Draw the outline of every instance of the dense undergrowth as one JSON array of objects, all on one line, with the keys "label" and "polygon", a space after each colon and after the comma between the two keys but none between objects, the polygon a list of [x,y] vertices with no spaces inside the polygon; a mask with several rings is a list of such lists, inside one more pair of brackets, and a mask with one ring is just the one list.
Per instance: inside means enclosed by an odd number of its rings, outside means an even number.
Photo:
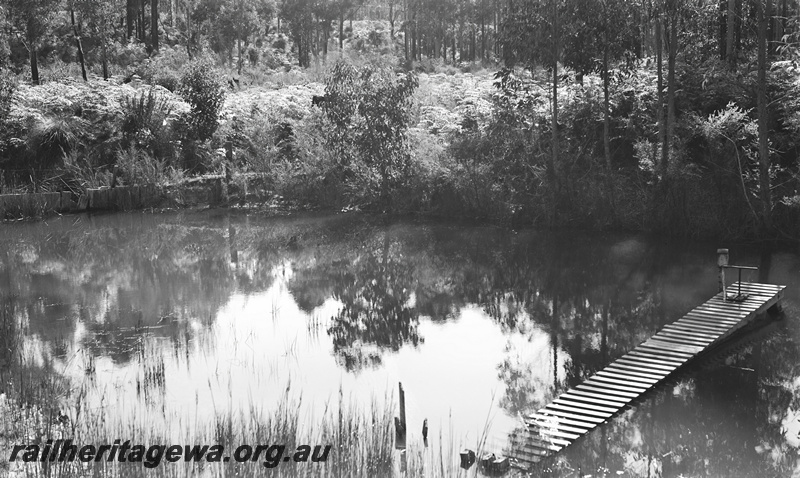
[{"label": "dense undergrowth", "polygon": [[[796,69],[791,61],[776,62],[770,75],[770,95],[784,100],[770,117],[775,231],[762,231],[758,217],[757,133],[755,117],[755,73],[732,71],[714,59],[698,68],[678,63],[677,122],[666,175],[656,171],[660,150],[656,118],[656,77],[648,62],[614,73],[610,98],[611,165],[603,159],[603,90],[597,76],[565,77],[559,92],[560,158],[552,178],[545,173],[551,149],[550,92],[546,71],[475,69],[473,65],[444,65],[433,60],[417,63],[409,73],[388,47],[367,49],[353,40],[345,51],[307,69],[290,68],[278,60],[288,48],[275,49],[234,79],[212,58],[190,60],[184,51],[166,46],[157,57],[134,57],[124,76],[84,81],[56,72],[40,86],[27,85],[7,73],[0,82],[0,164],[3,192],[80,189],[116,184],[175,182],[192,175],[211,173],[264,175],[276,194],[304,206],[478,217],[514,226],[533,225],[661,231],[680,236],[742,238],[793,238],[800,232],[797,168],[798,103],[800,98]],[[327,101],[312,106],[314,96],[326,95]]]}]

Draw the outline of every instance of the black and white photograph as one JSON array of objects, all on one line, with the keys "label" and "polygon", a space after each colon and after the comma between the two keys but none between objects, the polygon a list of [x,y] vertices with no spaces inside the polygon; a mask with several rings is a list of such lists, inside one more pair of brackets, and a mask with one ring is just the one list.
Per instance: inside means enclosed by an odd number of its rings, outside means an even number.
[{"label": "black and white photograph", "polygon": [[0,0],[0,478],[800,478],[800,1],[788,0]]}]

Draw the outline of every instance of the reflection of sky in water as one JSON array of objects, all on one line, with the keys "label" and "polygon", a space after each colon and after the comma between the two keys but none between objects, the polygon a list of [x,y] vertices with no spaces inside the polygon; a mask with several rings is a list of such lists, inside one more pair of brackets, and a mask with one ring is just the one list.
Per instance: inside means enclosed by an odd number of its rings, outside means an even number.
[{"label": "reflection of sky in water", "polygon": [[[193,430],[221,411],[269,410],[286,396],[299,401],[307,423],[338,402],[340,387],[345,399],[364,408],[405,386],[410,433],[417,436],[426,417],[432,434],[451,434],[464,446],[477,443],[488,420],[491,424],[490,445],[501,450],[506,434],[520,425],[519,415],[542,407],[559,391],[575,384],[716,292],[714,247],[674,245],[632,236],[550,236],[529,232],[513,234],[497,229],[424,224],[382,225],[357,216],[266,218],[227,216],[212,212],[192,215],[108,215],[70,222],[55,220],[47,228],[37,223],[3,226],[0,245],[0,290],[18,296],[17,320],[27,325],[24,347],[38,365],[50,355],[72,380],[72,388],[88,390],[85,402],[92,410],[105,410],[108,423],[138,424],[146,429]],[[770,282],[787,284],[786,318],[774,331],[731,348],[724,357],[694,369],[562,453],[566,468],[595,473],[597,462],[625,476],[736,476],[771,465],[783,475],[796,467],[800,401],[800,256],[784,252],[765,257],[745,249],[735,251],[735,263],[761,266]],[[150,380],[163,369],[163,387]]]},{"label": "reflection of sky in water", "polygon": [[[236,294],[220,309],[207,331],[197,319],[188,318],[190,328],[198,334],[185,351],[178,351],[166,337],[146,338],[144,359],[118,364],[106,357],[97,357],[87,406],[94,410],[106,409],[110,420],[119,419],[122,423],[145,416],[156,426],[160,416],[208,420],[221,410],[247,411],[253,407],[267,411],[275,407],[289,390],[291,397],[302,400],[309,417],[337,401],[340,387],[346,397],[373,397],[384,400],[386,391],[396,396],[396,384],[402,381],[406,394],[407,421],[413,424],[411,434],[417,434],[424,419],[428,419],[430,429],[457,430],[466,443],[477,443],[488,420],[495,436],[509,431],[519,424],[519,419],[498,408],[505,386],[498,379],[498,365],[509,356],[519,361],[529,373],[525,378],[536,384],[536,404],[551,398],[553,359],[549,335],[538,329],[528,336],[504,333],[479,306],[462,307],[456,320],[438,323],[423,318],[418,330],[425,340],[421,347],[406,347],[383,356],[380,366],[347,373],[335,359],[326,329],[329,320],[342,306],[336,299],[329,299],[308,314],[300,310],[286,286],[292,274],[287,266],[274,271],[275,281],[267,291],[248,295]],[[164,360],[166,381],[163,391],[149,391],[146,395],[137,391],[137,380],[143,382],[145,368]],[[87,380],[84,360],[71,359],[63,364],[66,373],[77,383]],[[564,361],[566,354],[562,349],[559,353],[558,381],[565,379]],[[81,343],[87,331],[80,322],[75,329],[74,343]]]}]

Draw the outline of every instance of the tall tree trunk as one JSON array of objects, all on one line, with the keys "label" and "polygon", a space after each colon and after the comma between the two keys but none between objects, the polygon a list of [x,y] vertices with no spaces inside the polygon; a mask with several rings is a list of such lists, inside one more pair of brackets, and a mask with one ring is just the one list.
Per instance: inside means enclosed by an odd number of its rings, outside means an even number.
[{"label": "tall tree trunk", "polygon": [[405,22],[405,27],[403,32],[404,34],[403,44],[404,54],[404,58],[407,63],[410,59],[410,50],[409,39],[410,33],[408,28],[408,24],[409,23]]},{"label": "tall tree trunk", "polygon": [[[719,58],[724,61],[726,58],[726,39],[727,25],[726,21],[727,15],[727,0],[716,0],[718,3],[718,21],[716,25],[718,29],[718,36],[717,36],[719,52]],[[713,27],[711,27],[713,31]]]},{"label": "tall tree trunk", "polygon": [[677,12],[671,12],[668,18],[668,23],[667,27],[668,31],[667,41],[668,55],[667,90],[667,114],[665,142],[665,153],[668,157],[670,148],[674,135],[674,130],[676,114],[675,107],[675,66],[677,50]]},{"label": "tall tree trunk", "polygon": [[409,39],[410,35],[409,16],[409,9],[408,0],[403,0],[404,2],[402,30],[403,32],[403,39],[404,57],[407,64],[410,59],[410,50]]},{"label": "tall tree trunk", "polygon": [[727,20],[726,43],[726,58],[732,69],[735,65],[736,55],[735,41],[734,36],[736,25],[736,0],[728,0],[727,5]]},{"label": "tall tree trunk", "polygon": [[238,57],[237,66],[237,74],[241,77],[243,62],[242,42],[241,38],[237,38],[237,53]]},{"label": "tall tree trunk", "polygon": [[101,61],[102,65],[103,79],[108,81],[109,75],[108,65],[107,44],[107,40],[104,34],[101,39],[101,45],[102,50],[101,54],[102,56]]},{"label": "tall tree trunk", "polygon": [[134,29],[136,21],[136,17],[137,13],[136,10],[137,0],[126,0],[126,15],[127,39],[130,40],[134,35]]},{"label": "tall tree trunk", "polygon": [[482,16],[481,21],[481,60],[482,62],[486,60],[487,51],[486,46],[486,29],[485,20]]},{"label": "tall tree trunk", "polygon": [[145,28],[145,0],[141,0],[139,5],[138,14],[138,38],[140,43],[145,43],[146,39]]},{"label": "tall tree trunk", "polygon": [[31,45],[29,54],[31,70],[31,76],[32,84],[39,85],[40,83],[38,64],[37,50],[35,45]]},{"label": "tall tree trunk", "polygon": [[736,11],[736,17],[738,21],[735,22],[735,47],[734,47],[737,52],[742,50],[742,33],[743,23],[742,19],[744,18],[743,14],[745,7],[744,0],[737,0]]},{"label": "tall tree trunk", "polygon": [[551,198],[553,201],[552,208],[551,225],[555,225],[556,213],[556,209],[558,197],[556,192],[558,179],[556,169],[559,159],[559,143],[558,120],[558,59],[559,43],[558,0],[552,0],[553,15],[552,66],[553,71],[552,100],[552,155],[547,170],[548,177],[550,181],[551,192]]},{"label": "tall tree trunk", "polygon": [[394,41],[394,20],[395,22],[394,13],[394,0],[391,0],[389,4],[389,12],[390,34],[390,39]]},{"label": "tall tree trunk", "polygon": [[603,115],[603,133],[604,155],[606,166],[609,172],[612,168],[610,146],[610,124],[609,111],[610,107],[609,90],[609,75],[608,64],[609,60],[608,17],[607,5],[604,2],[603,16],[604,27],[603,38],[604,45],[603,52],[603,62],[602,66],[604,102]]},{"label": "tall tree trunk", "polygon": [[[498,8],[495,2],[495,9],[493,17],[494,23],[494,27],[493,31],[496,37],[498,31],[499,15]],[[495,41],[493,43],[493,50],[494,58],[497,59],[500,55],[499,49],[501,42]]]},{"label": "tall tree trunk", "polygon": [[184,14],[186,25],[186,45],[187,55],[190,60],[193,59],[192,44],[193,44],[191,26],[191,10],[190,1],[186,0],[184,4],[185,10]]},{"label": "tall tree trunk", "polygon": [[470,60],[475,63],[476,57],[476,32],[474,28],[471,31],[471,37],[470,56]]},{"label": "tall tree trunk", "polygon": [[27,37],[31,70],[31,80],[33,85],[39,85],[40,83],[37,52],[37,40],[35,20],[32,16],[27,20]]},{"label": "tall tree trunk", "polygon": [[[777,53],[777,49],[782,41],[782,38],[784,34],[783,26],[783,22],[782,18],[785,18],[785,16],[779,16],[770,11],[769,19],[771,17],[772,33],[771,37],[772,41],[770,49],[771,53],[773,54]],[[783,0],[784,10],[786,0]],[[779,6],[776,3],[776,12]]]},{"label": "tall tree trunk", "polygon": [[159,19],[158,0],[151,0],[151,44],[152,50],[155,54],[159,48],[159,42],[158,25]]},{"label": "tall tree trunk", "polygon": [[555,295],[552,300],[552,309],[551,328],[550,339],[553,355],[553,395],[557,395],[559,390],[558,371],[558,361],[559,333],[560,327],[558,315],[558,299]]},{"label": "tall tree trunk", "polygon": [[642,58],[647,57],[649,33],[650,33],[648,22],[649,14],[648,16],[647,0],[642,0],[640,8],[641,15],[640,18],[641,43],[640,46],[640,57]]},{"label": "tall tree trunk", "polygon": [[781,42],[783,37],[786,32],[786,28],[788,19],[788,9],[787,0],[782,0],[781,16],[780,20],[781,22],[781,26],[780,30],[781,34]]},{"label": "tall tree trunk", "polygon": [[655,41],[656,45],[657,89],[657,118],[659,139],[662,149],[661,154],[661,158],[658,169],[660,178],[665,180],[668,167],[668,148],[665,123],[664,108],[663,77],[663,42],[662,19],[660,15],[656,20],[656,37]]},{"label": "tall tree trunk", "polygon": [[411,36],[411,58],[413,62],[418,60],[417,56],[418,52],[418,34],[416,24],[416,19],[414,18],[412,19]]},{"label": "tall tree trunk", "polygon": [[319,62],[320,44],[320,23],[318,19],[312,24],[314,25],[312,31],[311,35],[312,41],[312,51],[315,62],[315,66]]},{"label": "tall tree trunk", "polygon": [[343,30],[344,20],[344,16],[343,12],[340,12],[339,19],[339,48],[340,54],[343,50],[343,41],[344,35]]},{"label": "tall tree trunk", "polygon": [[86,81],[88,80],[86,70],[84,55],[81,39],[75,18],[74,8],[70,4],[70,13],[71,23],[76,44],[77,50],[77,55],[81,70],[83,80]]},{"label": "tall tree trunk", "polygon": [[323,29],[323,37],[322,48],[323,62],[327,62],[328,46],[330,34],[330,22],[326,22],[326,23]]},{"label": "tall tree trunk", "polygon": [[759,176],[760,194],[762,209],[762,225],[765,231],[772,230],[772,220],[771,213],[772,207],[769,172],[770,164],[768,136],[768,112],[766,92],[767,86],[766,78],[767,64],[767,31],[771,10],[771,0],[757,0],[758,45],[757,108],[758,112]]}]

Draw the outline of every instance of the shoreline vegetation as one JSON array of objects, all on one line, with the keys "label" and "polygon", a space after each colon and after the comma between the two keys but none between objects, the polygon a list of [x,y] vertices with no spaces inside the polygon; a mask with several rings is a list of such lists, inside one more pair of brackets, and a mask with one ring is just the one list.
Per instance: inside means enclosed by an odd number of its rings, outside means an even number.
[{"label": "shoreline vegetation", "polygon": [[[352,477],[425,476],[429,477],[476,476],[477,464],[469,470],[459,468],[459,453],[463,448],[481,451],[481,443],[453,443],[454,438],[439,432],[423,443],[421,437],[415,437],[402,452],[396,449],[393,419],[394,404],[382,407],[374,401],[369,405],[340,397],[319,417],[301,417],[297,409],[302,399],[288,397],[270,411],[261,410],[261,404],[254,404],[250,411],[218,410],[211,422],[185,424],[180,417],[138,417],[133,423],[109,425],[103,417],[103,410],[84,410],[77,404],[70,410],[23,406],[5,395],[0,395],[0,450],[3,458],[0,473],[10,478],[37,477],[81,478],[91,476],[112,477],[254,476],[299,477]],[[231,462],[184,462],[170,463],[163,459],[157,466],[145,466],[143,462],[121,463],[116,460],[82,463],[78,460],[62,462],[8,462],[11,451],[14,445],[36,445],[43,448],[48,440],[69,440],[76,446],[113,444],[116,439],[146,445],[221,445],[229,456],[239,445],[280,445],[291,451],[304,444],[331,445],[326,461],[318,463],[280,463],[273,467],[266,467],[263,461],[241,463]]]},{"label": "shoreline vegetation", "polygon": [[[767,225],[760,189],[754,98],[737,96],[733,83],[751,80],[708,61],[703,81],[689,63],[681,64],[681,114],[669,152],[669,166],[664,170],[657,135],[657,80],[649,57],[617,71],[609,98],[612,114],[605,125],[603,78],[567,70],[557,96],[560,107],[556,136],[550,125],[553,96],[545,68],[505,68],[484,63],[450,65],[432,60],[403,68],[391,54],[374,51],[331,53],[324,64],[284,72],[259,65],[235,74],[209,54],[191,59],[177,47],[163,46],[158,56],[146,57],[120,75],[83,81],[63,74],[37,85],[27,85],[22,76],[3,74],[0,146],[0,194],[69,193],[74,202],[94,189],[152,185],[162,187],[203,181],[202,177],[223,177],[223,187],[241,190],[258,177],[257,198],[234,194],[236,206],[279,202],[284,209],[356,210],[441,217],[458,216],[508,226],[651,232],[686,238],[791,242],[800,237],[800,219],[793,109],[773,113],[771,131],[781,146],[769,171],[771,195]],[[790,63],[775,62],[769,87],[788,98],[800,95]],[[231,204],[217,199],[184,202],[169,192],[166,207]],[[4,219],[38,216],[36,207],[3,212]],[[218,183],[207,182],[206,196],[219,197]],[[551,164],[556,139],[561,161]]]}]

